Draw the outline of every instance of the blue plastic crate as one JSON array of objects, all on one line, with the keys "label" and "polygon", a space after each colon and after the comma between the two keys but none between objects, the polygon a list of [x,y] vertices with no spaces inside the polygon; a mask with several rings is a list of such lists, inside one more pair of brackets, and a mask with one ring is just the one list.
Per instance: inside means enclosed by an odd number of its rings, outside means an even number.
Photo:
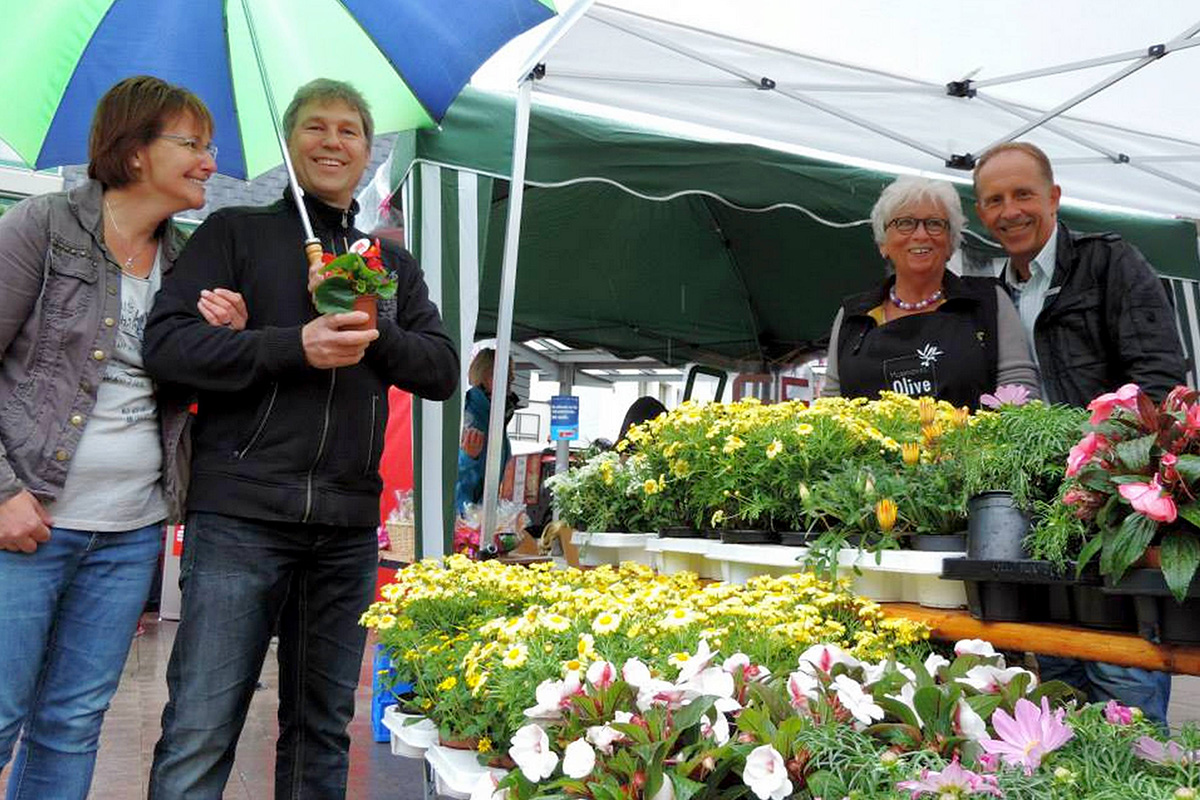
[{"label": "blue plastic crate", "polygon": [[383,724],[383,717],[385,709],[400,702],[400,697],[413,691],[413,684],[397,682],[389,689],[385,688],[385,678],[389,677],[394,667],[382,644],[377,644],[373,662],[372,699],[371,720],[375,742],[389,742],[391,733]]}]

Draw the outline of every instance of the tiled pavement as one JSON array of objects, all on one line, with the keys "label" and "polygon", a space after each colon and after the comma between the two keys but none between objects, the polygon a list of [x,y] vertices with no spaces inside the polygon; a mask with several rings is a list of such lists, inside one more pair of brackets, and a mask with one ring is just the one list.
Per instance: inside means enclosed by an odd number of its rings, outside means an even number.
[{"label": "tiled pavement", "polygon": [[[138,800],[145,797],[145,785],[154,745],[159,735],[159,716],[166,697],[164,674],[176,625],[147,616],[144,621],[146,632],[134,641],[120,688],[107,715],[90,800]],[[422,795],[421,765],[417,760],[392,756],[388,745],[373,742],[369,720],[372,646],[368,646],[360,677],[356,717],[351,725],[352,745],[348,797],[352,800],[418,800]],[[256,694],[238,749],[233,773],[225,794],[226,800],[270,800],[273,795],[274,744],[276,733],[276,663],[272,654],[267,660],[262,678],[266,688]],[[1173,728],[1187,721],[1200,721],[1200,677],[1175,676],[1169,716]],[[0,795],[6,786],[7,772],[0,779]]]},{"label": "tiled pavement", "polygon": [[[176,625],[147,614],[143,621],[146,631],[134,641],[120,686],[106,717],[90,800],[138,800],[146,796],[146,783],[153,750],[160,731],[160,714],[166,698],[165,672]],[[421,761],[392,756],[389,745],[374,743],[370,726],[371,678],[373,645],[369,645],[360,676],[356,716],[351,725],[351,764],[347,796],[352,800],[418,800],[422,795]],[[276,663],[273,652],[267,657],[261,681],[267,686],[256,693],[237,750],[234,768],[224,796],[225,800],[272,800],[274,789],[273,772],[277,701]],[[0,778],[0,797],[4,794],[8,776],[8,770]]]}]

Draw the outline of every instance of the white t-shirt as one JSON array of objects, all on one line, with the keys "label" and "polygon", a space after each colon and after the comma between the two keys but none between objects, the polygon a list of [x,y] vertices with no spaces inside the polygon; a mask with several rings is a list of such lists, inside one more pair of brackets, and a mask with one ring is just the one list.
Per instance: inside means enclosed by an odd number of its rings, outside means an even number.
[{"label": "white t-shirt", "polygon": [[149,275],[143,279],[122,273],[120,294],[122,306],[113,352],[107,358],[95,406],[84,429],[59,498],[47,507],[56,527],[105,532],[132,530],[163,520],[168,512],[161,484],[162,462],[161,436],[153,384],[144,368],[141,352],[145,322],[161,282],[161,247]]}]

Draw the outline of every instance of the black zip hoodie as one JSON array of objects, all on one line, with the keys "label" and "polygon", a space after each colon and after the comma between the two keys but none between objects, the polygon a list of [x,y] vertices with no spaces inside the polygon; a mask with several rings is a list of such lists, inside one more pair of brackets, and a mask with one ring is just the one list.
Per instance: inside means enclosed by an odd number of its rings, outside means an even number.
[{"label": "black zip hoodie", "polygon": [[[458,357],[414,258],[397,245],[382,240],[383,262],[399,276],[394,317],[379,315],[379,335],[358,365],[320,370],[306,363],[300,329],[318,315],[308,293],[302,227],[292,199],[288,195],[268,207],[225,208],[212,214],[194,233],[160,290],[145,329],[144,354],[146,369],[157,379],[199,389],[199,407],[193,430],[193,459],[187,509],[262,520],[373,527],[378,524],[379,464],[387,418],[387,390],[391,384],[433,401],[449,398],[457,385]],[[327,252],[342,253],[363,234],[352,227],[356,205],[343,212],[306,195],[311,221]],[[250,319],[244,332],[209,325],[196,310],[201,289],[225,287],[243,294]]]}]

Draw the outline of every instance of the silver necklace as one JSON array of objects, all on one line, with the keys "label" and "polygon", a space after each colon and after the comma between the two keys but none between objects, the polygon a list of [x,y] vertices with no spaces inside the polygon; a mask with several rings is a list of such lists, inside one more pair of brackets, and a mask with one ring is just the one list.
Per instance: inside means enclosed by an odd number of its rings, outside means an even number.
[{"label": "silver necklace", "polygon": [[[153,237],[151,240],[143,245],[126,258],[121,268],[124,272],[132,269],[134,263],[142,254],[154,241]],[[125,239],[128,245],[131,239],[123,232],[116,219],[107,201],[107,197],[103,197],[103,203],[106,213],[116,232],[121,238]]]},{"label": "silver necklace", "polygon": [[915,302],[906,302],[899,298],[896,292],[894,283],[889,291],[889,297],[892,303],[902,310],[909,311],[921,310],[941,300],[943,296],[943,289],[940,287],[932,294],[926,298]]}]

